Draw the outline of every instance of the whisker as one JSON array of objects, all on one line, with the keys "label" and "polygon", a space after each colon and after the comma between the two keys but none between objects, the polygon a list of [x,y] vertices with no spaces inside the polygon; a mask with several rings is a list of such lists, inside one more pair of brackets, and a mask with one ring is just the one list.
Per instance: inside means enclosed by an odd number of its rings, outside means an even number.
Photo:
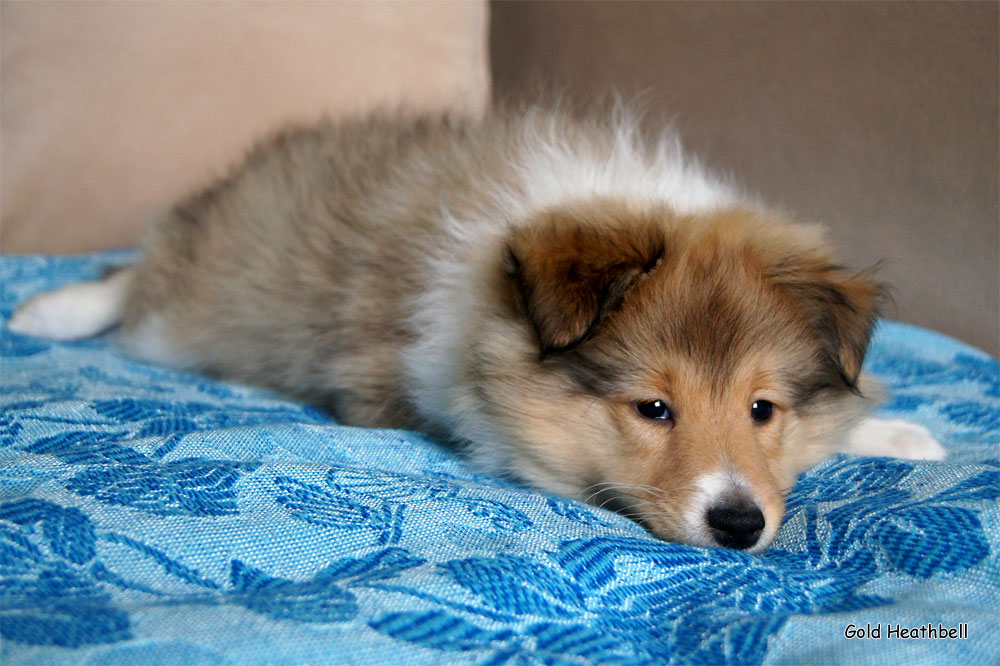
[{"label": "whisker", "polygon": [[603,509],[609,502],[613,502],[619,498],[612,496],[602,502],[598,507]]},{"label": "whisker", "polygon": [[645,493],[666,499],[667,495],[665,491],[656,487],[643,484],[612,482],[599,482],[591,485],[584,489],[583,493],[597,486],[606,486],[597,490],[587,497],[586,502],[603,492],[615,491],[624,492],[628,494]]},{"label": "whisker", "polygon": [[622,486],[643,489],[654,491],[662,492],[662,489],[655,486],[630,482],[620,482],[609,481],[605,482],[600,482],[592,484],[587,488],[604,485],[605,486]]}]

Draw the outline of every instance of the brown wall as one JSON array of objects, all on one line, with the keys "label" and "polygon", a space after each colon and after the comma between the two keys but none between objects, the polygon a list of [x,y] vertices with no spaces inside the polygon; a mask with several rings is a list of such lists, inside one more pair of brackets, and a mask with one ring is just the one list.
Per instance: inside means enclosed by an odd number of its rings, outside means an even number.
[{"label": "brown wall", "polygon": [[807,219],[826,222],[847,263],[860,267],[885,259],[882,277],[894,285],[896,305],[887,315],[953,335],[996,354],[1000,353],[1000,219],[998,215],[998,123],[998,3],[926,2],[771,2],[765,3],[493,2],[491,46],[495,93],[500,98],[525,98],[540,85],[562,91],[578,102],[613,89],[629,97],[639,93],[654,121],[675,120],[689,147],[716,168],[731,172],[751,190]]}]

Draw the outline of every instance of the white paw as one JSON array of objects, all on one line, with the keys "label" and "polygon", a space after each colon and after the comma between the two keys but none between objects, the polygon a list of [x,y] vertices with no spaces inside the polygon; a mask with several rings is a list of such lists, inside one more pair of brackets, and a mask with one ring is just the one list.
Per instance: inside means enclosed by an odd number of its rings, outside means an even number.
[{"label": "white paw", "polygon": [[39,294],[18,307],[8,322],[7,328],[14,333],[58,340],[75,340],[99,334],[116,323],[120,317],[121,303],[120,290],[113,280],[75,284],[53,291]]},{"label": "white paw", "polygon": [[7,326],[9,330],[22,335],[59,339],[73,339],[66,335],[66,327],[62,324],[68,295],[60,291],[39,294],[19,306],[10,319]]},{"label": "white paw", "polygon": [[865,418],[849,434],[845,453],[862,456],[891,457],[919,460],[944,460],[948,455],[946,450],[925,427],[899,419]]}]

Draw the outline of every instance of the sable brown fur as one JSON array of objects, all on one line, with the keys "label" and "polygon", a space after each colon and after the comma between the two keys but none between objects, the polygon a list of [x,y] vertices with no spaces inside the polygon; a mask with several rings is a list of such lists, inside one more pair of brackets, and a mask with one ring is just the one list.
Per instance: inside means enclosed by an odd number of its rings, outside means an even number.
[{"label": "sable brown fur", "polygon": [[535,328],[543,356],[555,352],[566,351],[586,338],[609,312],[617,308],[630,288],[662,258],[665,240],[662,226],[652,219],[644,219],[606,205],[603,209],[593,204],[588,208],[551,211],[513,231],[508,246],[508,271],[516,283],[524,313]]},{"label": "sable brown fur", "polygon": [[[614,506],[662,538],[700,545],[731,545],[759,552],[773,540],[784,512],[784,495],[800,472],[847,443],[877,390],[860,371],[884,290],[868,274],[841,269],[816,226],[796,224],[756,204],[685,157],[671,134],[647,143],[627,116],[576,120],[556,111],[490,112],[484,119],[384,114],[284,131],[261,143],[231,173],[179,202],[149,233],[142,262],[87,292],[111,310],[120,297],[123,345],[141,357],[266,386],[321,406],[351,425],[418,429],[457,443],[484,470],[513,477],[547,491]],[[70,328],[46,324],[51,306],[42,298],[20,310],[11,324],[24,330],[96,332],[117,318]],[[760,521],[760,529],[743,535],[705,520],[712,507]]]}]

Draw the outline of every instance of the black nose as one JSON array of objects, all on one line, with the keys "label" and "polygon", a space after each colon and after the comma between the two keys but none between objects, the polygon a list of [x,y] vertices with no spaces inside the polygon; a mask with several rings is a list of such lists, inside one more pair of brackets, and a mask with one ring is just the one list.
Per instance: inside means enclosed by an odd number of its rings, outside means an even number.
[{"label": "black nose", "polygon": [[707,522],[711,530],[713,538],[720,546],[738,549],[746,549],[752,547],[759,539],[765,524],[764,514],[756,504],[747,500],[729,501],[718,504],[709,509],[707,513]]}]

